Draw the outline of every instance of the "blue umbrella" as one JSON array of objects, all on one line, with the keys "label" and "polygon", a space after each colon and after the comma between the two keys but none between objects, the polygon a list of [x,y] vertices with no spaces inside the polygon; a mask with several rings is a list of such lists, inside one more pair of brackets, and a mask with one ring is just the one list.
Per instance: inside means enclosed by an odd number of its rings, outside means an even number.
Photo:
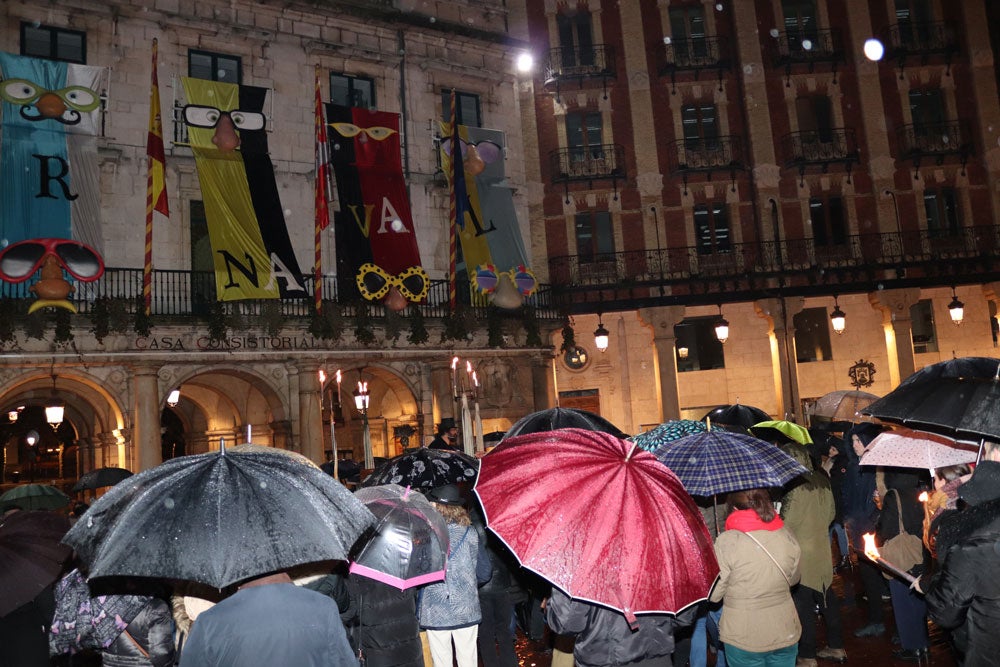
[{"label": "blue umbrella", "polygon": [[630,438],[638,447],[647,451],[653,451],[660,447],[668,444],[686,436],[705,432],[709,430],[704,422],[691,420],[671,420]]},{"label": "blue umbrella", "polygon": [[708,496],[746,489],[780,487],[798,476],[809,472],[806,468],[772,444],[749,435],[723,431],[711,431],[692,435],[661,445],[652,451],[653,455],[674,472],[691,495]]}]

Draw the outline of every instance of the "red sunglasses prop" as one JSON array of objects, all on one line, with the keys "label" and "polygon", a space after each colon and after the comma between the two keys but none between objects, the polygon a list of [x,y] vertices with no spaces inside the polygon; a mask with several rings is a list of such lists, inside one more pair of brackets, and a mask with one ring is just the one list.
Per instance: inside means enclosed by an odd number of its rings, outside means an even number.
[{"label": "red sunglasses prop", "polygon": [[41,266],[46,257],[51,256],[55,258],[61,267],[75,279],[85,282],[95,281],[103,275],[105,267],[101,256],[87,245],[70,239],[50,238],[24,240],[15,243],[0,251],[0,278],[8,282],[19,283],[28,280]]}]

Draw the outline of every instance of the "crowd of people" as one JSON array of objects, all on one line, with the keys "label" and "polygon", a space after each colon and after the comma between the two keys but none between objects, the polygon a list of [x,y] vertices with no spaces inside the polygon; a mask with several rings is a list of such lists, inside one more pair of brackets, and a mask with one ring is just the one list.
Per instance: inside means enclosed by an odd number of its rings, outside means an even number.
[{"label": "crowd of people", "polygon": [[[819,431],[809,447],[777,434],[766,438],[809,471],[781,489],[759,488],[735,491],[722,498],[698,498],[719,566],[719,577],[702,602],[673,614],[641,614],[630,621],[623,612],[571,597],[526,570],[488,528],[470,489],[452,483],[426,491],[427,498],[447,522],[449,545],[444,580],[403,590],[375,579],[348,573],[343,563],[319,572],[273,571],[221,591],[175,582],[172,590],[132,581],[87,584],[85,564],[68,559],[65,574],[31,601],[0,618],[0,666],[101,665],[128,666],[365,665],[369,667],[516,667],[515,631],[551,645],[553,667],[735,666],[816,667],[820,661],[847,662],[839,600],[832,586],[836,569],[854,569],[865,601],[865,623],[854,633],[857,638],[888,642],[889,627],[895,627],[895,659],[920,663],[929,657],[928,618],[950,633],[957,664],[972,667],[994,664],[1000,652],[1000,586],[994,574],[1000,551],[1000,444],[985,442],[978,466],[956,465],[932,471],[862,465],[861,457],[883,427],[864,423],[846,425],[844,432]],[[891,574],[864,556],[864,534],[873,534],[881,547],[903,534],[920,538],[922,555],[916,563],[896,563],[916,579],[913,583]],[[456,448],[454,420],[443,421],[431,446],[440,449]],[[72,518],[86,520],[86,504],[76,504]],[[892,626],[884,618],[883,600],[891,600]]]}]

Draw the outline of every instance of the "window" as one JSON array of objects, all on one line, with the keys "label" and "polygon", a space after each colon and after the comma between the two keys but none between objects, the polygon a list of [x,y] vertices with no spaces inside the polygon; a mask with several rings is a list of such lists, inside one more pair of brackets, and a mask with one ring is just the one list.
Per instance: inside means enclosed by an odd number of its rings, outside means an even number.
[{"label": "window", "polygon": [[374,81],[370,78],[353,76],[344,74],[330,73],[330,99],[331,103],[347,107],[355,107],[372,109],[376,107]]},{"label": "window", "polygon": [[614,260],[615,247],[611,216],[608,211],[589,211],[576,214],[575,227],[578,260],[581,264],[599,262],[609,262]]},{"label": "window", "polygon": [[[717,316],[688,317],[674,327],[676,342],[678,372],[685,372],[725,368],[724,347],[717,339],[714,328],[718,320]],[[686,350],[686,356],[681,356],[682,350]]]},{"label": "window", "polygon": [[925,190],[924,195],[924,202],[927,219],[927,230],[930,238],[937,238],[960,235],[960,222],[955,193],[952,188],[943,188],[938,190]]},{"label": "window", "polygon": [[929,36],[930,24],[933,18],[929,0],[895,0],[895,15],[898,26],[900,43],[906,46],[916,46],[927,43]]},{"label": "window", "polygon": [[[469,127],[482,127],[480,112],[479,96],[475,94],[455,91],[455,110],[459,124]],[[443,120],[451,123],[451,89],[442,90],[443,114]]]},{"label": "window", "polygon": [[942,91],[938,89],[922,89],[909,91],[909,103],[915,136],[925,136],[939,133],[941,124],[946,121]]},{"label": "window", "polygon": [[675,56],[678,61],[687,62],[692,57],[703,58],[707,56],[706,31],[704,8],[700,6],[671,9],[669,13],[672,40]]},{"label": "window", "polygon": [[796,98],[796,110],[799,128],[803,143],[827,143],[832,141],[832,106],[830,98],[824,95],[815,95]]},{"label": "window", "polygon": [[790,51],[808,50],[802,43],[807,40],[815,44],[818,36],[817,13],[815,0],[782,0],[782,7],[785,27]]},{"label": "window", "polygon": [[588,11],[576,11],[571,13],[559,14],[557,18],[557,23],[561,53],[561,64],[563,69],[577,67],[592,67],[595,63],[595,54],[593,46],[592,16]]},{"label": "window", "polygon": [[812,197],[809,203],[810,209],[809,213],[812,227],[814,246],[819,247],[845,244],[847,240],[847,228],[843,204],[843,200],[839,197],[832,197],[824,198]]},{"label": "window", "polygon": [[85,32],[22,22],[20,39],[21,49],[21,55],[82,64],[86,63],[86,36]]},{"label": "window", "polygon": [[188,73],[189,77],[229,83],[240,84],[242,80],[241,75],[241,57],[196,50],[191,49],[189,53],[189,66]]},{"label": "window", "polygon": [[192,312],[196,314],[207,314],[211,304],[216,301],[214,264],[213,253],[209,236],[207,219],[203,200],[190,200],[189,205],[190,218],[189,222],[190,234],[191,290]]},{"label": "window", "polygon": [[830,323],[826,308],[805,308],[793,317],[793,324],[795,333],[796,361],[800,363],[831,360]]},{"label": "window", "polygon": [[600,112],[576,112],[566,114],[565,118],[567,141],[571,162],[580,162],[588,159],[600,157],[602,140],[602,117]]},{"label": "window", "polygon": [[707,255],[731,251],[730,233],[727,208],[724,202],[715,202],[710,204],[699,204],[694,207],[694,220],[697,249],[699,255]]},{"label": "window", "polygon": [[686,147],[693,150],[706,148],[714,144],[719,136],[716,110],[714,105],[706,104],[699,105],[687,105],[682,108],[682,126]]},{"label": "window", "polygon": [[910,315],[912,324],[911,335],[915,353],[937,352],[938,348],[932,302],[928,299],[924,299],[910,307]]}]

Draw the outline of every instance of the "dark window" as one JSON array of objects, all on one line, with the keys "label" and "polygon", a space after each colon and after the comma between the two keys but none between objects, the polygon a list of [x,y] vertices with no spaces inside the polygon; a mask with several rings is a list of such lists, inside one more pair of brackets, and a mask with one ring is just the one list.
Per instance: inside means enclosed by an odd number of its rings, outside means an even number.
[{"label": "dark window", "polygon": [[814,197],[810,199],[810,218],[812,226],[814,244],[818,247],[846,244],[847,239],[847,226],[843,204],[843,200],[839,197],[822,198]]},{"label": "dark window", "polygon": [[669,13],[671,28],[672,41],[677,59],[681,61],[687,61],[691,56],[700,57],[705,57],[707,53],[705,16],[703,7],[698,6],[671,9]]},{"label": "dark window", "polygon": [[344,74],[330,73],[330,102],[342,106],[372,109],[376,107],[374,81],[370,78],[353,76]]},{"label": "dark window", "polygon": [[832,106],[830,98],[824,95],[815,95],[796,98],[796,109],[798,121],[803,143],[826,143],[832,141]]},{"label": "dark window", "polygon": [[[459,124],[469,127],[482,127],[480,112],[479,96],[475,94],[455,91],[455,109]],[[445,122],[451,122],[451,89],[442,90],[443,113],[442,117]]]},{"label": "dark window", "polygon": [[899,31],[901,45],[912,46],[927,43],[929,36],[929,24],[934,20],[929,0],[895,0],[895,13]]},{"label": "dark window", "polygon": [[925,190],[924,195],[924,201],[927,220],[927,228],[930,238],[938,238],[948,236],[958,236],[960,227],[960,218],[957,205],[955,191],[950,188],[944,188],[937,190]]},{"label": "dark window", "polygon": [[789,47],[791,51],[809,50],[801,43],[808,39],[815,45],[818,34],[817,13],[815,0],[782,0],[782,6],[785,28],[788,40]]},{"label": "dark window", "polygon": [[602,141],[602,117],[600,112],[574,112],[566,114],[565,120],[566,126],[567,143],[570,150],[571,160],[577,162],[600,157]]},{"label": "dark window", "polygon": [[615,249],[614,237],[611,218],[611,214],[607,211],[589,211],[577,213],[575,221],[578,261],[582,263],[605,262],[613,261]]},{"label": "dark window", "polygon": [[86,32],[48,26],[31,24],[21,22],[21,55],[82,64],[86,62]]},{"label": "dark window", "polygon": [[211,303],[216,300],[215,287],[214,261],[204,204],[202,200],[191,200],[189,204],[190,220],[190,255],[192,275],[191,281],[191,292],[192,312],[196,314],[206,314]]},{"label": "dark window", "polygon": [[715,202],[710,204],[699,204],[694,207],[694,218],[696,242],[699,255],[706,255],[729,252],[731,248],[731,243],[727,207],[724,202]]},{"label": "dark window", "polygon": [[697,149],[707,147],[714,144],[719,135],[716,110],[714,105],[687,105],[682,108],[682,125],[684,137],[688,149]]},{"label": "dark window", "polygon": [[831,360],[832,356],[830,337],[830,322],[826,308],[806,308],[793,317],[793,323],[795,334],[796,360],[800,363]]},{"label": "dark window", "polygon": [[937,352],[938,348],[932,302],[928,299],[924,299],[910,307],[910,315],[912,323],[911,336],[915,353]]},{"label": "dark window", "polygon": [[241,70],[241,57],[191,49],[189,53],[189,66],[188,73],[189,77],[208,80],[238,84],[242,83]]},{"label": "dark window", "polygon": [[920,136],[940,133],[939,127],[946,119],[943,95],[941,89],[922,89],[909,91],[909,101],[912,121],[915,135]]},{"label": "dark window", "polygon": [[717,316],[688,317],[674,327],[678,372],[684,372],[725,368],[724,348],[716,336],[714,328],[718,320]]},{"label": "dark window", "polygon": [[592,67],[595,62],[595,55],[593,46],[592,16],[588,11],[576,11],[571,14],[558,14],[557,21],[563,69],[579,66]]}]

